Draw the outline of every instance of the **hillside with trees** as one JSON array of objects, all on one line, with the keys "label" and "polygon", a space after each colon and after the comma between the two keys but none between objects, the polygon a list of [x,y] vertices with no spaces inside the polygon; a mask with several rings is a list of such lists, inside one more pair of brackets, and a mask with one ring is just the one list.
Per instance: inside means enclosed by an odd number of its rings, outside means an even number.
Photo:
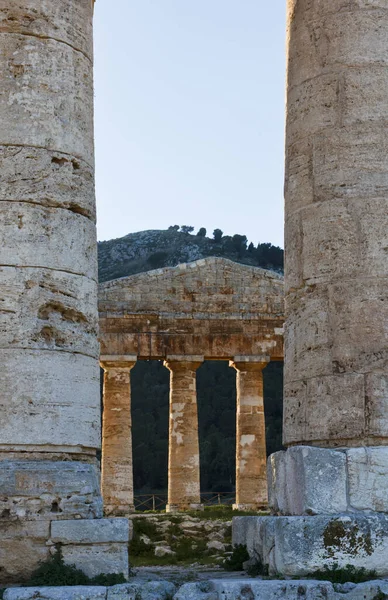
[{"label": "hillside with trees", "polygon": [[[164,231],[146,231],[130,234],[122,238],[98,243],[100,281],[105,281],[145,271],[192,261],[211,256],[220,256],[245,264],[283,272],[283,250],[269,243],[249,244],[245,235],[224,236],[220,229],[215,230],[212,237],[207,237],[206,228],[201,228],[195,235],[191,226],[173,226]],[[236,402],[236,372],[225,362],[212,362],[204,362],[197,374],[201,475],[201,491],[227,492],[235,489]],[[169,372],[160,361],[140,361],[131,372],[134,476],[135,494],[159,492],[165,492],[167,487]],[[281,449],[282,395],[283,364],[274,362],[268,365],[264,372],[264,383],[267,453]]]},{"label": "hillside with trees", "polygon": [[121,238],[98,243],[99,263],[99,278],[101,282],[159,268],[193,261],[212,256],[223,257],[240,263],[274,270],[282,273],[283,265],[283,249],[268,243],[260,243],[255,246],[252,242],[248,244],[248,238],[244,235],[236,234],[232,236],[224,236],[220,229],[215,229],[211,237],[207,237],[207,230],[202,227],[195,234],[192,226],[181,226],[175,225],[166,230],[152,230],[128,234]]}]

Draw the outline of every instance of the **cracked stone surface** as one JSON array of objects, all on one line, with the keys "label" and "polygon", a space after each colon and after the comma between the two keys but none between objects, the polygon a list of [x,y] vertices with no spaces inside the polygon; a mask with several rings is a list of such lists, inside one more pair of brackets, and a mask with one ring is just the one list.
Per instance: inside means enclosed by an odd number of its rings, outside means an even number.
[{"label": "cracked stone surface", "polygon": [[385,34],[388,23],[387,3],[361,0],[356,2],[341,1],[335,3],[288,0],[288,72],[285,201],[285,287],[286,293],[284,439],[285,445],[304,444],[332,447],[386,445],[388,436],[387,353],[388,334],[384,325],[388,319],[388,264],[387,259],[388,235],[387,164],[384,159],[387,142],[384,132],[388,114],[386,101],[388,86]]}]

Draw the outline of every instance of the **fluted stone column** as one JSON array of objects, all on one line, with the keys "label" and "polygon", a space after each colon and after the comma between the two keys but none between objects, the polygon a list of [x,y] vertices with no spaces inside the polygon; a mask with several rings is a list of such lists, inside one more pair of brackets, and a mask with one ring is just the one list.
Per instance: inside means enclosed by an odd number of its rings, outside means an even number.
[{"label": "fluted stone column", "polygon": [[56,519],[90,519],[103,516],[96,451],[100,446],[99,346],[97,338],[97,260],[95,214],[93,121],[93,8],[91,0],[0,0],[0,290],[0,422],[0,580],[20,580],[49,555],[50,522]]},{"label": "fluted stone column", "polygon": [[170,371],[170,401],[169,434],[168,490],[168,503],[166,508],[167,512],[182,511],[193,509],[202,509],[200,494],[200,466],[198,428],[197,396],[196,391],[196,371],[203,361],[203,357],[170,357],[165,361],[165,365]]},{"label": "fluted stone column", "polygon": [[388,305],[387,298],[388,276],[388,163],[386,159],[388,106],[386,99],[388,94],[387,49],[388,7],[385,2],[330,0],[288,0],[288,84],[285,217],[286,221],[286,252],[285,275],[286,296],[284,442],[289,445],[306,443],[325,447],[386,445],[388,441]]},{"label": "fluted stone column", "polygon": [[233,509],[242,510],[255,510],[266,507],[268,503],[268,497],[266,467],[266,444],[263,385],[263,371],[270,359],[266,357],[236,357],[230,364],[237,372],[237,396],[236,459],[236,503]]},{"label": "fluted stone column", "polygon": [[100,363],[104,371],[102,451],[101,486],[104,504],[104,514],[127,515],[134,511],[133,472],[132,447],[131,391],[130,380],[130,371],[135,366],[137,357],[116,357],[102,356]]}]

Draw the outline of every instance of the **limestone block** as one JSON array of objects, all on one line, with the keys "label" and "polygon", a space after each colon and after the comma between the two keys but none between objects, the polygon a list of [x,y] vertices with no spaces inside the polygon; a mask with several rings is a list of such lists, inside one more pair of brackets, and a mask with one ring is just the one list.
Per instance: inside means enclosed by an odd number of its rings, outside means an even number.
[{"label": "limestone block", "polygon": [[335,126],[337,122],[339,108],[338,103],[338,91],[339,81],[343,74],[333,73],[324,73],[319,75],[313,79],[306,81],[297,86],[289,87],[288,94],[287,139],[287,148],[308,135],[312,135],[326,128]]},{"label": "limestone block", "polygon": [[134,583],[118,585],[108,589],[107,600],[170,600],[173,596],[176,590],[175,584],[167,581],[161,580],[159,581],[153,581],[142,583]]},{"label": "limestone block", "polygon": [[102,517],[102,502],[99,489],[99,479],[96,465],[79,462],[41,461],[27,460],[23,461],[3,460],[0,463],[0,514],[8,515],[9,519],[50,519],[75,517],[80,518],[89,518]]},{"label": "limestone block", "polygon": [[356,586],[345,595],[338,594],[338,600],[342,599],[345,600],[375,600],[380,597],[380,599],[382,594],[388,596],[388,580],[377,580],[360,584]]},{"label": "limestone block", "polygon": [[[6,513],[0,512],[0,583],[10,583],[14,581],[20,582],[22,576],[27,578],[37,567],[41,562],[45,562],[49,557],[49,549],[46,542],[49,538],[49,521],[9,521]],[[21,571],[21,564],[23,567]]]},{"label": "limestone block", "polygon": [[30,203],[1,202],[0,225],[2,233],[2,244],[0,248],[0,265],[10,266],[37,267],[55,269],[86,276],[96,280],[97,266],[96,239],[95,224],[89,219],[81,215],[63,209],[40,207]]},{"label": "limestone block", "polygon": [[306,420],[307,404],[307,385],[305,381],[297,381],[295,382],[285,383],[284,388],[283,415],[283,444],[286,445],[297,442],[302,443],[306,440],[306,432],[307,424]]},{"label": "limestone block", "polygon": [[285,223],[285,243],[289,249],[288,252],[287,261],[285,264],[285,289],[286,293],[291,290],[298,289],[302,286],[303,267],[302,264],[302,246],[301,242],[303,234],[301,220],[299,212],[294,213],[296,214],[291,214]]},{"label": "limestone block", "polygon": [[359,271],[359,225],[352,207],[335,199],[331,201],[327,200],[321,204],[308,207],[303,210],[302,220],[303,236],[303,278],[310,284],[327,281],[334,277],[354,276]]},{"label": "limestone block", "polygon": [[[299,42],[297,46],[299,50],[298,54],[293,57],[300,65],[300,71],[295,65],[291,72],[292,82],[295,85],[309,78],[316,77],[323,69],[323,64],[328,69],[340,69],[350,65],[355,66],[383,65],[386,60],[384,52],[384,30],[387,26],[388,16],[385,5],[374,2],[364,3],[363,7],[357,2],[349,11],[349,5],[345,5],[344,0],[340,0],[336,5],[337,11],[331,12],[322,2],[316,7],[307,6],[303,25],[298,28]],[[311,30],[317,21],[321,26],[316,28],[316,35],[311,39]],[[311,49],[307,57],[300,51],[303,47]],[[338,20],[338,12],[341,16],[340,30]],[[358,43],[353,43],[356,38]]]},{"label": "limestone block", "polygon": [[4,594],[4,600],[84,600],[106,600],[107,588],[102,586],[73,586],[71,587],[60,586],[56,587],[45,587],[11,588],[6,590]]},{"label": "limestone block", "polygon": [[[388,189],[388,175],[384,155],[388,143],[384,132],[379,123],[357,123],[351,127],[338,129],[327,129],[314,136],[313,168],[314,182],[314,197],[316,201],[362,198],[378,198],[384,197]],[[301,153],[297,145],[295,150],[292,146],[288,152]],[[294,160],[302,160],[298,155]],[[369,236],[369,240],[373,240],[373,236]]]},{"label": "limestone block", "polygon": [[269,479],[272,487],[270,495],[271,502],[270,509],[285,515],[304,515],[333,514],[346,512],[348,507],[347,491],[346,456],[343,452],[326,449],[299,446],[290,448],[285,452],[279,452],[269,458],[268,463],[268,469],[271,474]]},{"label": "limestone block", "polygon": [[285,326],[285,354],[287,358],[284,367],[285,378],[290,382],[323,375],[332,374],[333,370],[332,363],[332,343],[333,333],[330,326],[329,313],[329,294],[326,286],[313,286],[288,294],[286,305],[287,320]]},{"label": "limestone block", "polygon": [[93,169],[83,160],[70,155],[51,151],[42,148],[10,146],[0,146],[0,201],[29,202],[42,206],[64,208],[95,220],[94,176]]},{"label": "limestone block", "polygon": [[313,175],[313,158],[316,152],[314,143],[314,153],[313,148],[312,138],[305,138],[295,143],[287,149],[287,155],[285,179],[285,193],[289,201],[294,215],[299,209],[312,203],[316,197],[315,182]]},{"label": "limestone block", "polygon": [[356,373],[344,373],[340,375],[309,379],[307,383],[306,398],[307,396],[306,417],[305,441],[330,440],[332,442],[352,439],[360,440],[365,434],[365,391],[364,376]]},{"label": "limestone block", "polygon": [[238,598],[245,598],[253,600],[299,600],[303,597],[303,600],[335,600],[336,596],[332,584],[327,582],[307,581],[261,581],[256,579],[218,580],[216,579],[211,581],[218,598],[222,598],[222,600],[235,600]]},{"label": "limestone block", "polygon": [[70,46],[54,40],[15,34],[0,33],[0,47],[1,51],[0,72],[1,89],[0,98],[0,112],[4,121],[0,137],[0,144],[41,147],[75,156],[83,159],[92,167],[94,163],[93,154],[93,89],[92,70],[90,60]]},{"label": "limestone block", "polygon": [[100,574],[111,574],[109,573],[123,574],[127,579],[129,574],[128,567],[128,548],[127,544],[119,543],[107,543],[103,544],[64,545],[62,548],[62,554],[65,564],[74,565],[85,573],[88,577],[94,577]]},{"label": "limestone block", "polygon": [[83,520],[53,521],[51,527],[51,540],[55,543],[60,543],[65,545],[74,544],[103,544],[111,542],[128,544],[130,538],[129,533],[130,525],[132,529],[132,522],[125,518],[113,518],[109,519]]},{"label": "limestone block", "polygon": [[[371,515],[364,514],[330,516],[326,515],[299,517],[252,517],[248,523],[240,523],[248,517],[235,518],[233,525],[233,543],[246,543],[249,552],[252,557],[259,557],[269,568],[270,575],[278,573],[287,576],[298,577],[313,573],[336,563],[340,568],[350,564],[357,568],[364,568],[368,570],[375,570],[378,576],[386,576],[388,572],[386,557],[388,549],[388,515],[375,513]],[[260,523],[254,523],[255,518]]]},{"label": "limestone block", "polygon": [[90,0],[79,0],[75,3],[70,0],[63,0],[59,2],[46,2],[38,6],[34,0],[24,0],[15,4],[11,4],[5,0],[0,1],[0,32],[15,34],[21,33],[26,36],[46,37],[61,41],[85,54],[91,59],[93,54],[92,41],[92,5]]},{"label": "limestone block", "polygon": [[388,448],[385,447],[377,448],[356,448],[347,450],[346,454],[347,458],[349,497],[350,506],[355,510],[368,510],[382,512],[388,512]]},{"label": "limestone block", "polygon": [[[17,350],[0,350],[0,360],[2,367],[0,371],[0,409],[2,416],[1,445],[37,445],[70,446],[96,448],[100,447],[100,400],[99,396],[100,382],[99,366],[94,358],[55,351],[37,351],[15,349]],[[18,373],[23,373],[19,378],[14,376]]]},{"label": "limestone block", "polygon": [[383,372],[379,372],[366,374],[365,381],[365,385],[368,413],[368,431],[369,435],[379,437],[387,437],[388,427],[388,413],[387,409],[388,387],[388,376]]},{"label": "limestone block", "polygon": [[[388,354],[387,350],[388,334],[382,325],[388,318],[388,310],[387,306],[388,296],[387,290],[388,278],[373,278],[371,275],[366,286],[363,279],[354,281],[333,283],[329,288],[329,305],[332,346],[332,358],[335,371],[339,373],[347,371],[361,373],[366,373],[379,370],[384,371],[388,365]],[[369,402],[373,402],[374,392],[370,389],[371,394]],[[368,412],[373,415],[372,409]]]},{"label": "limestone block", "polygon": [[217,592],[212,591],[213,585],[209,582],[201,582],[199,583],[191,583],[185,584],[179,588],[178,592],[174,595],[173,600],[219,600],[219,596]]},{"label": "limestone block", "polygon": [[0,301],[0,344],[2,348],[24,348],[75,352],[98,358],[99,348],[97,333],[98,324],[96,307],[97,283],[89,278],[49,269],[0,267],[0,287],[2,291]]}]

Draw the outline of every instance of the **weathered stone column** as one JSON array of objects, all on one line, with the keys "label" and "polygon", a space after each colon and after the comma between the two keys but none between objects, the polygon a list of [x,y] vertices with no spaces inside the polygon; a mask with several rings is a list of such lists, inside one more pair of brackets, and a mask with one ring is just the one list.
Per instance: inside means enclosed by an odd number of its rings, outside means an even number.
[{"label": "weathered stone column", "polygon": [[130,372],[136,363],[137,357],[119,356],[102,356],[100,363],[104,371],[102,451],[102,461],[101,484],[105,515],[127,515],[134,511],[133,477],[132,442],[131,399]]},{"label": "weathered stone column", "polygon": [[388,7],[386,2],[331,0],[288,0],[288,91],[286,153],[286,255],[285,276],[286,298],[284,427],[284,440],[289,450],[271,455],[268,467],[271,509],[282,516],[250,524],[243,535],[249,540],[251,526],[260,531],[259,556],[272,573],[299,576],[333,566],[372,569],[380,576],[387,576],[388,520],[388,289],[388,162],[386,157],[388,108],[388,55],[387,51]]},{"label": "weathered stone column", "polygon": [[169,357],[164,364],[171,372],[170,385],[169,449],[168,478],[168,503],[166,508],[167,512],[182,511],[193,509],[202,509],[200,494],[200,466],[198,428],[197,396],[196,391],[196,371],[203,361],[203,357]]},{"label": "weathered stone column", "polygon": [[[0,414],[0,581],[20,580],[49,555],[48,539],[52,520],[76,519],[81,528],[81,520],[103,516],[96,451],[100,446],[99,346],[97,338],[97,267],[94,178],[93,107],[93,8],[91,0],[26,0],[10,1],[0,0],[0,230],[1,234],[0,255]],[[83,562],[74,555],[70,559],[79,565]],[[84,554],[93,560],[88,547]]]},{"label": "weathered stone column", "polygon": [[270,359],[266,357],[235,357],[234,361],[229,363],[237,372],[237,396],[236,459],[236,503],[233,509],[242,510],[255,510],[266,507],[268,503],[266,464],[266,445],[263,382],[263,371]]},{"label": "weathered stone column", "polygon": [[287,445],[306,443],[326,447],[384,445],[388,443],[388,306],[387,298],[388,276],[388,163],[386,159],[386,135],[388,82],[386,40],[388,25],[388,7],[385,2],[312,0],[288,0],[288,84],[285,217],[286,221],[286,252],[285,279],[286,295],[284,441]]}]

